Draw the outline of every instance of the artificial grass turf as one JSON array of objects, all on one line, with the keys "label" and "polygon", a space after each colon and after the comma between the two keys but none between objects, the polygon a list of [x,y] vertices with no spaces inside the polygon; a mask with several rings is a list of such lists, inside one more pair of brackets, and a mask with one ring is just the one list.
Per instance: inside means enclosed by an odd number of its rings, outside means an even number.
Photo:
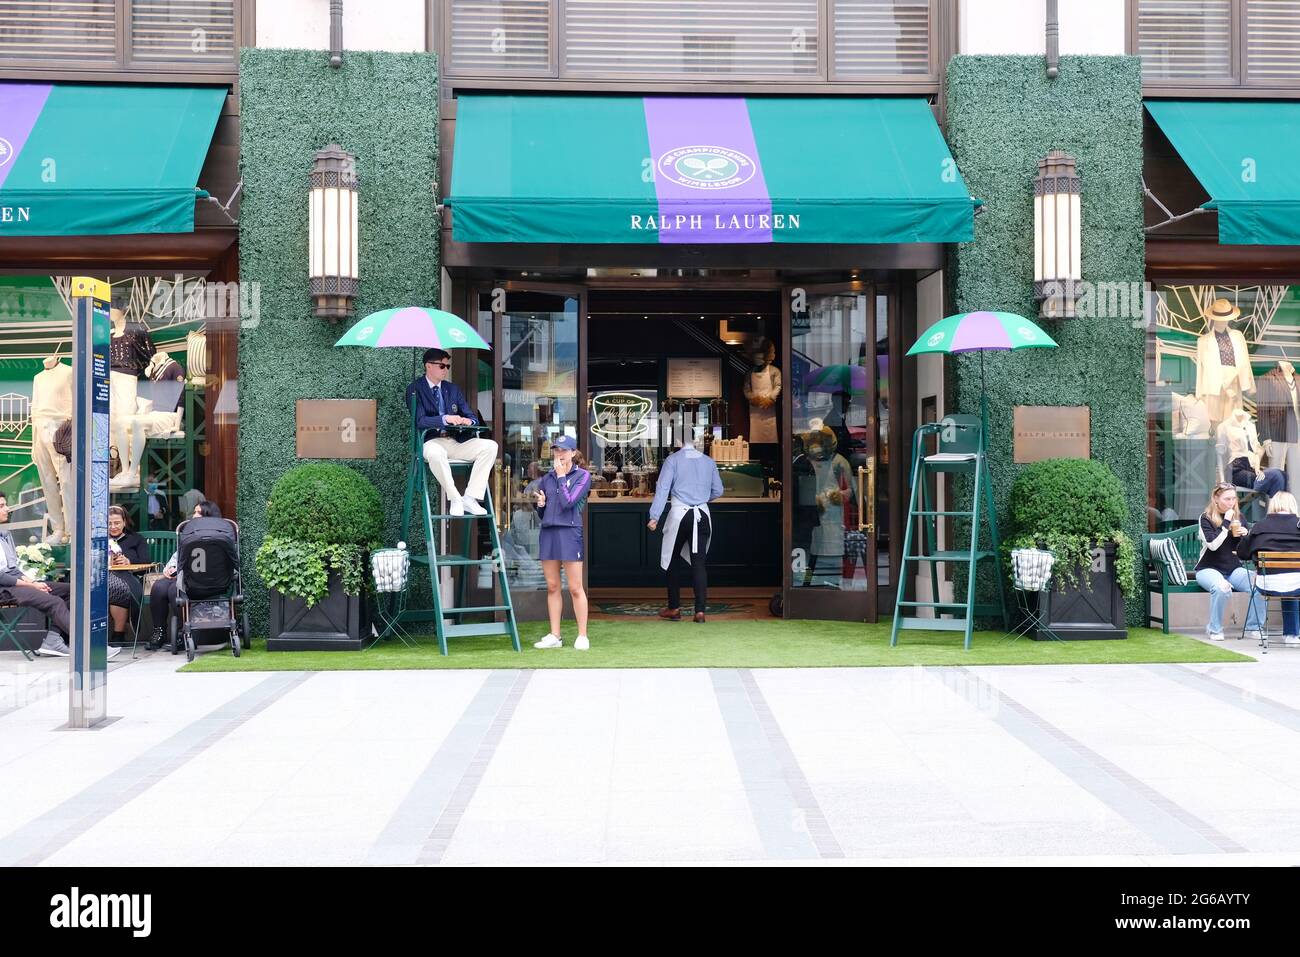
[{"label": "artificial grass turf", "polygon": [[689,622],[597,620],[590,623],[591,651],[579,652],[572,648],[573,628],[567,625],[563,649],[539,651],[530,646],[547,631],[544,622],[521,623],[522,653],[514,653],[506,637],[476,637],[450,640],[450,656],[440,656],[435,639],[423,635],[414,649],[391,640],[362,652],[267,652],[261,640],[236,659],[228,649],[216,648],[180,670],[192,672],[244,671],[569,668],[732,668],[947,665],[1093,664],[1252,661],[1248,656],[1191,638],[1144,628],[1131,629],[1127,640],[1052,642],[1005,640],[1000,632],[976,632],[971,651],[963,651],[960,633],[904,631],[896,648],[888,647],[890,624],[768,619],[720,621],[699,625]]}]

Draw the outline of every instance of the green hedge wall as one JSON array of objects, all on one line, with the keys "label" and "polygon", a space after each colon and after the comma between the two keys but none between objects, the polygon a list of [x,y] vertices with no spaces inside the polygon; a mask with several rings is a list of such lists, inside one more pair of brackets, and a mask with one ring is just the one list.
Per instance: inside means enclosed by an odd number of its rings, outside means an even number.
[{"label": "green hedge wall", "polygon": [[411,350],[332,349],[347,324],[332,325],[313,316],[307,276],[308,174],[315,151],[335,141],[358,157],[360,293],[356,303],[357,317],[383,308],[409,304],[439,304],[438,226],[431,183],[437,178],[438,83],[434,55],[347,51],[341,70],[330,68],[325,52],[247,49],[241,52],[241,169],[244,185],[240,223],[240,281],[261,284],[260,323],[241,332],[238,512],[243,536],[242,559],[254,633],[265,634],[267,595],[253,568],[253,557],[266,532],[266,507],[274,481],[297,461],[295,454],[295,401],[300,398],[378,398],[377,459],[347,462],[374,480],[383,498],[388,539],[396,541],[407,462],[408,420],[401,394],[415,372]]},{"label": "green hedge wall", "polygon": [[[970,192],[988,204],[975,223],[975,241],[954,246],[948,274],[953,311],[1004,310],[1035,318],[1038,309],[1033,297],[1033,184],[1039,159],[1055,148],[1075,155],[1082,184],[1082,272],[1085,282],[1142,283],[1145,269],[1142,206],[1142,108],[1140,63],[1137,57],[1064,56],[1057,79],[1048,79],[1042,57],[957,56],[949,62],[947,139]],[[1012,418],[1014,405],[1088,405],[1091,409],[1091,457],[1110,466],[1123,482],[1128,508],[1127,532],[1136,539],[1146,529],[1147,483],[1145,424],[1144,330],[1131,318],[1087,318],[1039,322],[1059,344],[1059,349],[986,354],[991,423],[990,462],[1003,531],[1009,528],[1006,504],[1019,467],[1012,463]],[[956,371],[955,400],[960,411],[977,412],[980,386],[979,356],[971,354],[950,360]],[[1142,601],[1135,597],[1128,609],[1130,622],[1137,623]]]}]

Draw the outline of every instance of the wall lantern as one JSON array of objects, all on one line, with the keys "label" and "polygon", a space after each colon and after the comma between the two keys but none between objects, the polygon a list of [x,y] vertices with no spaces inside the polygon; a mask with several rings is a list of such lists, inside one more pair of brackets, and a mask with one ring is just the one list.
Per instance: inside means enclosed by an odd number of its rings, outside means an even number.
[{"label": "wall lantern", "polygon": [[1064,151],[1053,151],[1038,163],[1039,172],[1034,182],[1034,210],[1035,254],[1034,285],[1035,297],[1041,304],[1040,314],[1045,317],[1061,318],[1074,317],[1076,301],[1081,292],[1081,187],[1075,159]]},{"label": "wall lantern", "polygon": [[315,315],[335,322],[353,316],[355,299],[359,287],[357,231],[358,227],[358,186],[355,157],[336,144],[331,144],[316,153],[310,175],[309,222],[309,275]]}]

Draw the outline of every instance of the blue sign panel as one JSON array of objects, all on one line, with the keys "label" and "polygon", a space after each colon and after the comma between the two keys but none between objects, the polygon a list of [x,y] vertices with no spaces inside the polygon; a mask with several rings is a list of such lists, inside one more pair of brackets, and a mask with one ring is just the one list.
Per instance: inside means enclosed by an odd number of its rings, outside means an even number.
[{"label": "blue sign panel", "polygon": [[108,472],[110,394],[109,369],[110,334],[109,287],[101,281],[75,277],[72,290],[74,306],[73,364],[74,374],[73,411],[73,459],[70,521],[71,541],[71,672],[69,723],[71,727],[90,728],[106,718],[106,688],[109,627],[107,510],[109,505]]}]

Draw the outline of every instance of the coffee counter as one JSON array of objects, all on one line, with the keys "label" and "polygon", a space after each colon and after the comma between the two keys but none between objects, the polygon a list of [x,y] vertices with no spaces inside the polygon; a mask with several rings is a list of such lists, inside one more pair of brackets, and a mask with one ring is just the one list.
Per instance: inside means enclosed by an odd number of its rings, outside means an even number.
[{"label": "coffee counter", "polygon": [[[724,497],[708,504],[714,528],[708,561],[710,587],[779,587],[780,581],[781,524],[780,498]],[[665,576],[660,567],[662,530],[650,531],[646,525],[652,497],[588,498],[588,583],[590,587],[661,587]],[[689,584],[682,599],[689,604]]]}]

